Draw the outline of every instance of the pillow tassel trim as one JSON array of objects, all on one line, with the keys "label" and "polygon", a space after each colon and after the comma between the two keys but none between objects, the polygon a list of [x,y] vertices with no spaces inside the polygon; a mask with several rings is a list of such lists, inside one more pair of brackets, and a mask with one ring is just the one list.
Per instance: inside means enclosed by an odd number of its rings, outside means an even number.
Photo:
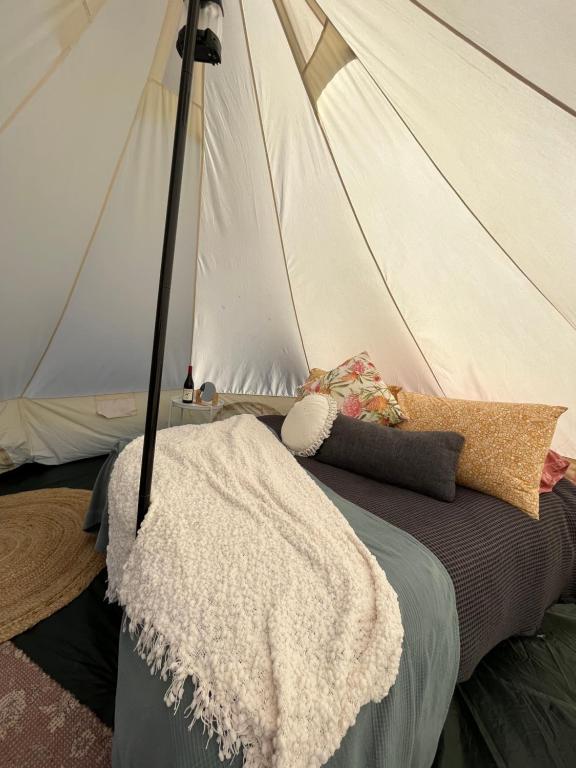
[{"label": "pillow tassel trim", "polygon": [[300,451],[296,451],[289,449],[293,455],[301,457],[310,457],[316,454],[324,442],[330,435],[333,424],[338,414],[338,405],[335,399],[329,396],[325,396],[328,403],[328,411],[324,423],[316,440],[307,449]]}]

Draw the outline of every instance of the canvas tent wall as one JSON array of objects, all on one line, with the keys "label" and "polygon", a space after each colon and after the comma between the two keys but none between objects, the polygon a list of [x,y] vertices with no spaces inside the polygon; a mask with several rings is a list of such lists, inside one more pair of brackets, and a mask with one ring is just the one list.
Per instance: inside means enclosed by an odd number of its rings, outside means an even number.
[{"label": "canvas tent wall", "polygon": [[[499,3],[398,0],[227,0],[222,66],[196,70],[166,353],[163,421],[169,392],[178,387],[191,354],[197,381],[214,380],[222,392],[273,397],[281,411],[310,366],[331,366],[352,354],[368,348],[389,382],[446,396],[564,404],[571,408],[560,420],[555,447],[576,456],[576,20],[572,6],[560,0]],[[0,465],[7,467],[33,458],[48,463],[106,451],[117,437],[142,431],[180,59],[173,48],[183,15],[182,0],[4,0],[0,28],[0,196],[1,224],[0,323]]]}]

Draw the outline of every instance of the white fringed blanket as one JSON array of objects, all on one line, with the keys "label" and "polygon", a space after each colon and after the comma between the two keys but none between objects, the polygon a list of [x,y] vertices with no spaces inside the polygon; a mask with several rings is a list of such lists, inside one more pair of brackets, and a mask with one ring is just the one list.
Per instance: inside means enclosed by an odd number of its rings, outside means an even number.
[{"label": "white fringed blanket", "polygon": [[363,704],[383,699],[396,679],[404,636],[397,598],[382,569],[334,505],[270,431],[254,417],[243,415],[209,425],[171,428],[158,433],[151,507],[135,542],[134,535],[142,439],[135,440],[119,455],[109,486],[110,542],[108,549],[109,597],[124,606],[132,631],[139,631],[138,651],[152,669],[171,682],[164,701],[178,707],[188,676],[196,685],[193,700],[184,702],[191,724],[200,719],[218,740],[221,760],[243,751],[246,768],[312,768],[324,764],[332,755]]}]

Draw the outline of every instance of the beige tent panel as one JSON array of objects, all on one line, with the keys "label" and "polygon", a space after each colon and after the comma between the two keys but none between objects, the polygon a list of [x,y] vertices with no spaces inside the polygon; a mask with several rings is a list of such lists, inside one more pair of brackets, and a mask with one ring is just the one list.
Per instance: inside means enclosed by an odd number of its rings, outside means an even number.
[{"label": "beige tent panel", "polygon": [[470,41],[541,93],[576,112],[576,12],[573,3],[562,0],[547,0],[544,5],[541,0],[483,0],[481,14],[477,0],[410,0],[420,8],[434,15],[438,22],[449,25],[454,31]]},{"label": "beige tent panel", "polygon": [[[153,327],[163,228],[177,97],[154,80],[147,85],[118,170],[69,298],[25,393],[26,397],[58,397],[110,391],[111,371],[126,391],[136,390],[147,380],[150,355],[150,337]],[[195,276],[195,259],[187,258],[186,243],[196,241],[199,207],[201,111],[195,107],[191,110],[189,139],[181,201],[183,213],[179,229],[166,354],[167,365],[182,365],[190,356],[193,309],[191,297]]]},{"label": "beige tent panel", "polygon": [[0,402],[0,474],[32,459],[25,428],[21,415],[20,402],[15,400]]},{"label": "beige tent panel", "polygon": [[[163,17],[162,4],[126,0],[120,3],[106,3],[87,33],[59,66],[57,76],[50,78],[1,135],[0,156],[2,183],[0,187],[0,207],[2,211],[2,248],[10,257],[10,291],[2,292],[0,304],[0,328],[19,327],[20,333],[3,340],[2,351],[11,362],[0,383],[0,398],[23,392],[52,334],[80,266],[136,112],[152,59]],[[33,226],[29,226],[29,213],[34,209]],[[134,27],[134,14],[139,16],[139,24]],[[51,258],[37,258],[40,253],[49,254]],[[38,316],[44,318],[40,329]],[[28,223],[23,227],[23,214]]]},{"label": "beige tent panel", "polygon": [[[31,460],[47,464],[56,464],[108,453],[119,439],[134,439],[143,433],[146,410],[147,393],[122,393],[106,396],[68,398],[24,399],[0,403],[0,473]],[[220,401],[224,406],[220,418],[245,413],[257,415],[268,414],[285,414],[294,402],[293,398],[237,395],[220,395]],[[181,396],[180,390],[162,392],[159,416],[159,429],[167,426],[171,398]],[[131,415],[114,417],[114,412],[121,413],[123,401]],[[175,411],[174,418],[177,424],[180,412]],[[115,406],[106,410],[106,403]]]},{"label": "beige tent panel", "polygon": [[4,76],[0,93],[0,132],[8,124],[34,91],[39,89],[79,39],[100,9],[104,0],[93,1],[89,4],[80,0],[37,0],[23,3],[19,0],[4,0],[2,7],[2,22],[0,26],[0,70]]},{"label": "beige tent panel", "polygon": [[323,25],[307,2],[307,0],[282,0],[277,4],[282,6],[285,11],[287,20],[294,34],[294,39],[302,55],[304,62],[309,61],[317,45],[323,29]]}]

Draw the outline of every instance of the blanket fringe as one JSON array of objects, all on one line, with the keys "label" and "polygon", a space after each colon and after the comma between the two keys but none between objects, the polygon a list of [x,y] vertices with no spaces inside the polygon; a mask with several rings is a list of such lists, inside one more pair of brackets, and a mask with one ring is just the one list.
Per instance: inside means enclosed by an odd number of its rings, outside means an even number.
[{"label": "blanket fringe", "polygon": [[237,697],[227,701],[220,701],[209,681],[203,680],[194,672],[190,671],[178,651],[148,622],[131,618],[125,613],[121,631],[128,631],[133,639],[137,638],[135,649],[138,654],[147,664],[152,675],[159,674],[163,681],[171,680],[164,697],[165,703],[177,713],[183,696],[186,681],[189,677],[194,686],[193,698],[184,711],[184,718],[189,720],[188,730],[192,729],[196,722],[201,722],[209,740],[215,736],[217,741],[219,760],[231,760],[243,751],[243,768],[269,768],[272,753],[272,742],[263,738],[263,733],[256,733],[247,714],[239,710]]}]

